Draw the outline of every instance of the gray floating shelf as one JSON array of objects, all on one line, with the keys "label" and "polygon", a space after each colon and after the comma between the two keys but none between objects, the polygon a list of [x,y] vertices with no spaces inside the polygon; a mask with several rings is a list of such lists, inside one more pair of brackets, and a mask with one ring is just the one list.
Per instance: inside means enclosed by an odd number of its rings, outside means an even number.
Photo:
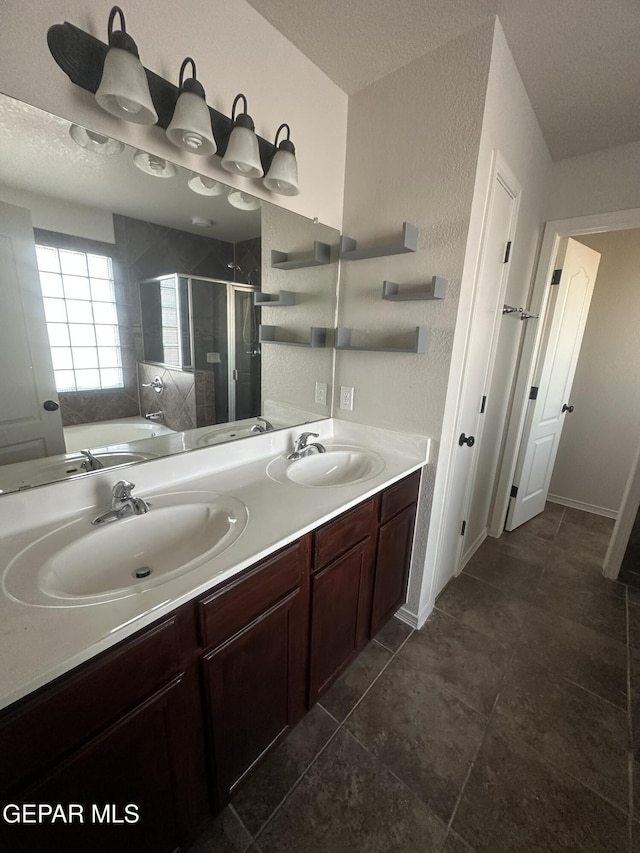
[{"label": "gray floating shelf", "polygon": [[323,327],[310,327],[310,341],[302,343],[278,339],[276,337],[278,327],[269,325],[260,325],[259,330],[259,339],[260,343],[267,343],[288,346],[294,346],[312,348],[321,348],[326,346],[327,338],[327,328]]},{"label": "gray floating shelf", "polygon": [[308,256],[291,259],[289,259],[289,253],[276,250],[271,250],[271,267],[275,269],[292,270],[324,265],[330,263],[330,245],[319,241],[314,241],[312,254]]},{"label": "gray floating shelf", "polygon": [[387,280],[383,281],[383,290],[382,299],[390,301],[416,301],[439,300],[444,299],[447,291],[448,281],[440,276],[433,276],[431,285],[426,285],[425,289],[401,292],[400,294],[398,284]]},{"label": "gray floating shelf", "polygon": [[290,306],[296,304],[296,293],[291,291],[282,290],[277,293],[254,292],[254,305],[258,307],[268,306],[269,307]]},{"label": "gray floating shelf", "polygon": [[351,344],[351,335],[352,331],[350,328],[338,327],[336,331],[335,349],[342,350],[407,353],[423,353],[427,352],[429,340],[429,330],[425,327],[418,326],[415,330],[414,346],[402,348],[383,346],[364,346]]},{"label": "gray floating shelf", "polygon": [[340,239],[340,258],[344,260],[357,260],[387,256],[417,251],[418,228],[404,221],[402,228],[401,242],[397,244],[375,246],[364,249],[358,249],[356,240],[346,236],[342,235]]}]

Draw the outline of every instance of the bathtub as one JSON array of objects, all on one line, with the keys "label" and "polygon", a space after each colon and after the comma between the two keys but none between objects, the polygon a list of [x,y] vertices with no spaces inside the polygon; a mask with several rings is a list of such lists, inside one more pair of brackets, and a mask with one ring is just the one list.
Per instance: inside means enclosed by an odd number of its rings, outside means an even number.
[{"label": "bathtub", "polygon": [[174,431],[159,423],[140,417],[131,417],[113,420],[97,422],[63,428],[66,450],[70,453],[89,448],[103,447],[128,443],[163,435],[173,434]]}]

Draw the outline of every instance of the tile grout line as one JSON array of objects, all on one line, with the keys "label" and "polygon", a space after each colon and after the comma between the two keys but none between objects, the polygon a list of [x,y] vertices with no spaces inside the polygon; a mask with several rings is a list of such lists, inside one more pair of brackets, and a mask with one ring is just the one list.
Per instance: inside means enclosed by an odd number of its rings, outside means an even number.
[{"label": "tile grout line", "polygon": [[[342,721],[338,721],[319,701],[323,711],[338,724],[335,730],[324,745],[316,754],[292,785],[257,832],[252,837],[252,843],[256,843],[261,835],[277,814],[313,766],[343,728],[346,721],[355,710],[382,674],[398,654],[382,644],[377,643],[392,654],[376,677]],[[398,651],[402,648],[412,634],[413,629],[399,647]],[[348,731],[344,729],[345,733],[351,735]]]}]

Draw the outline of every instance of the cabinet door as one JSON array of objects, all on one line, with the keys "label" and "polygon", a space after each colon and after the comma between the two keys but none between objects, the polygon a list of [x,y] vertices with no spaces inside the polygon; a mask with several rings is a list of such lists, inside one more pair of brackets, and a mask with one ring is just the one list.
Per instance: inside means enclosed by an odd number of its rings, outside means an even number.
[{"label": "cabinet door", "polygon": [[203,665],[208,715],[207,723],[213,755],[211,759],[216,785],[215,809],[223,806],[239,783],[259,760],[286,735],[302,716],[305,710],[304,695],[306,652],[307,601],[301,590],[297,589],[256,618],[228,640],[204,656]]},{"label": "cabinet door", "polygon": [[404,602],[406,594],[414,529],[415,507],[411,506],[380,527],[378,535],[378,543],[373,595],[371,626],[371,636],[374,636]]},{"label": "cabinet door", "polygon": [[371,601],[372,561],[372,538],[367,538],[311,578],[311,640],[310,647],[309,700],[312,705],[323,692],[365,645],[368,638]]},{"label": "cabinet door", "polygon": [[141,853],[174,853],[190,840],[188,810],[189,790],[176,791],[184,777],[185,750],[181,737],[182,720],[189,712],[183,677],[179,676],[140,705],[76,751],[25,790],[5,795],[5,801],[13,803],[62,804],[69,816],[69,803],[77,806],[72,822],[46,820],[38,823],[8,825],[3,821],[0,849],[23,853],[77,853]]}]

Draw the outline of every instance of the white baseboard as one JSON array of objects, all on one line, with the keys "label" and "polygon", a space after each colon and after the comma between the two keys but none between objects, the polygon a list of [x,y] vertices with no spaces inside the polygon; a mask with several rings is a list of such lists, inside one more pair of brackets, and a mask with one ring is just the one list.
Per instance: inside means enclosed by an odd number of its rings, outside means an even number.
[{"label": "white baseboard", "polygon": [[396,617],[412,628],[418,630],[425,624],[434,607],[434,602],[430,602],[422,608],[418,614],[408,609],[405,604],[396,614]]},{"label": "white baseboard", "polygon": [[617,510],[602,507],[551,494],[548,494],[547,499],[550,502],[562,505],[571,508],[610,518],[616,519],[618,514]]}]

